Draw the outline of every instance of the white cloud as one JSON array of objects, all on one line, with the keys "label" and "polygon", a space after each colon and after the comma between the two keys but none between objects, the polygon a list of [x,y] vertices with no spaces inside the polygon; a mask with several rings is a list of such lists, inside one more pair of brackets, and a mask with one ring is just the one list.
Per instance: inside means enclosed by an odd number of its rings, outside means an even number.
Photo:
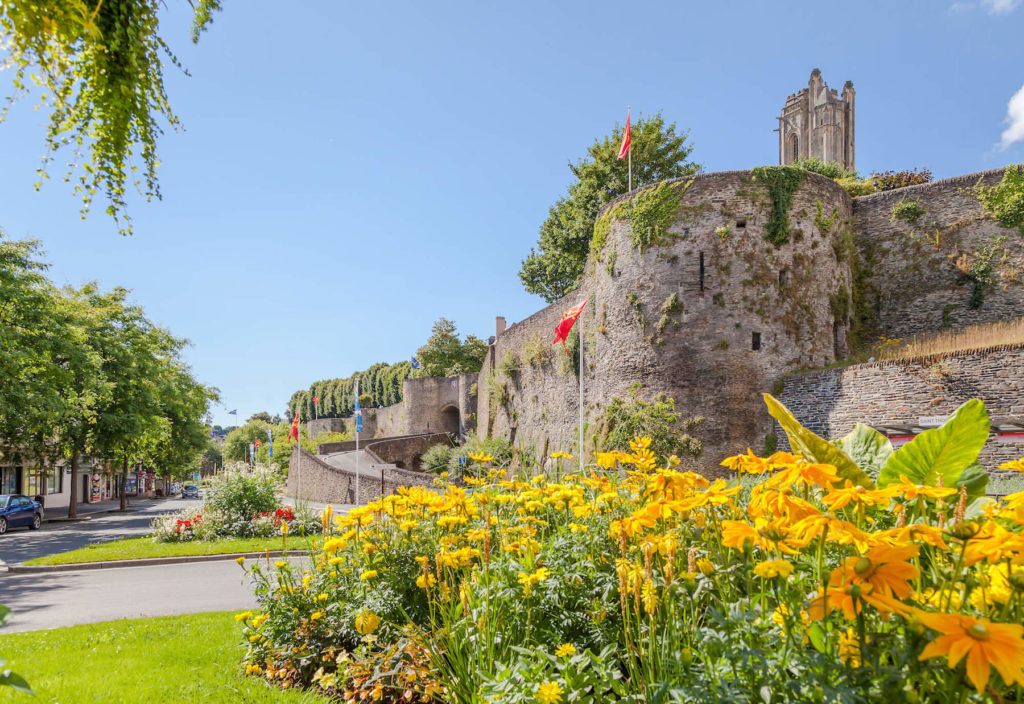
[{"label": "white cloud", "polygon": [[987,8],[989,14],[1008,14],[1017,8],[1020,4],[1022,0],[981,0],[982,5]]},{"label": "white cloud", "polygon": [[1011,145],[1019,141],[1024,141],[1024,85],[1009,100],[1007,108],[1007,116],[1005,121],[1009,125],[1001,135],[1000,149],[1006,149]]}]

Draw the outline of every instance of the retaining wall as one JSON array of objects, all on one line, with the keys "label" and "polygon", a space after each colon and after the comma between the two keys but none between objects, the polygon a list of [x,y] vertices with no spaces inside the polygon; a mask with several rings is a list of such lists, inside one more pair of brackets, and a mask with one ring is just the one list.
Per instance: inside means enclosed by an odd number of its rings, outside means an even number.
[{"label": "retaining wall", "polygon": [[[432,486],[434,476],[400,469],[393,466],[374,467],[371,473],[364,472],[360,476],[359,484],[360,496],[356,502],[356,478],[354,473],[332,466],[317,457],[295,447],[292,452],[288,477],[286,483],[286,492],[288,496],[321,503],[344,504],[366,503],[394,493],[402,486]],[[301,497],[297,496],[301,473]],[[301,471],[299,467],[298,452],[301,452]]]},{"label": "retaining wall", "polygon": [[[984,401],[994,426],[1000,423],[1024,423],[1024,344],[999,348],[895,361],[884,361],[826,370],[794,374],[785,379],[780,399],[806,427],[825,438],[834,439],[849,433],[858,421],[873,426],[920,426],[922,418],[948,415],[968,399],[979,398]],[[989,472],[1003,462],[1024,457],[1024,441],[1003,443],[993,431],[979,458]],[[780,448],[789,449],[785,433],[776,425]]]}]

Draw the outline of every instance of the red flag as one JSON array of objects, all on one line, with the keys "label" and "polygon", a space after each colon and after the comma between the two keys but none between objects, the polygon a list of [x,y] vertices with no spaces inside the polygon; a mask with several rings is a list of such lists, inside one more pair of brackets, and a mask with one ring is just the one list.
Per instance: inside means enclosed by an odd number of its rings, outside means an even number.
[{"label": "red flag", "polygon": [[627,120],[620,149],[617,156],[617,159],[626,159],[629,153],[631,145],[631,131],[630,110],[627,113]]},{"label": "red flag", "polygon": [[289,443],[291,443],[293,436],[296,442],[299,440],[299,417],[298,413],[296,413],[290,429],[289,431],[288,438]]},{"label": "red flag", "polygon": [[257,438],[255,441],[255,447],[257,451],[260,447],[260,440]]},{"label": "red flag", "polygon": [[589,299],[587,299],[580,304],[566,311],[556,328],[556,336],[552,344],[555,344],[561,341],[568,357],[570,354],[565,344],[568,335],[583,310]]},{"label": "red flag", "polygon": [[314,404],[318,404],[319,400],[319,399],[318,395],[314,395]]}]

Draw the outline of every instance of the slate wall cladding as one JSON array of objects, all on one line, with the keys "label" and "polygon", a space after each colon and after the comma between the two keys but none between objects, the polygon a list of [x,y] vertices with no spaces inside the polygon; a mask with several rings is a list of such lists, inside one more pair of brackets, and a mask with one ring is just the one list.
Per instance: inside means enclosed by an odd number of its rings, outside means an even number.
[{"label": "slate wall cladding", "polygon": [[[868,343],[882,335],[895,338],[1017,317],[1024,313],[1024,239],[1019,231],[1002,227],[988,217],[970,190],[980,182],[992,186],[1000,181],[1006,169],[996,169],[856,198],[853,207],[860,270],[868,275],[868,285],[864,290],[864,309],[876,315],[865,332]],[[962,271],[987,247],[1003,236],[1006,240],[994,255],[996,285],[984,290],[982,306],[973,309],[970,304],[973,284]],[[925,211],[915,224],[893,217],[892,208],[901,201],[918,203]]]},{"label": "slate wall cladding", "polygon": [[[767,191],[748,171],[697,175],[683,194],[676,218],[668,229],[671,243],[638,251],[631,244],[629,223],[614,220],[599,261],[592,254],[579,290],[505,330],[490,348],[481,377],[478,411],[478,432],[514,438],[513,444],[536,456],[575,449],[578,396],[577,376],[560,348],[550,346],[554,329],[564,310],[589,297],[589,304],[580,320],[584,329],[585,409],[589,452],[600,416],[614,397],[629,399],[639,383],[641,397],[649,400],[663,394],[675,399],[683,416],[702,415],[708,419],[694,434],[703,440],[705,451],[697,466],[711,471],[725,455],[741,451],[770,432],[771,422],[758,396],[785,372],[805,366],[829,364],[844,344],[849,308],[836,317],[834,299],[848,298],[851,286],[849,219],[852,201],[834,181],[809,173],[794,194],[789,212],[792,240],[777,248],[763,237],[772,205]],[[753,349],[754,334],[758,334],[759,349]],[[829,222],[823,233],[822,214]]]},{"label": "slate wall cladding", "polygon": [[[921,417],[947,415],[972,397],[984,400],[992,422],[1024,422],[1024,344],[994,349],[918,358],[910,360],[877,362],[827,370],[795,374],[786,378],[780,399],[804,425],[821,436],[832,439],[846,435],[859,422],[874,426],[891,425],[915,425]],[[1024,443],[999,444],[993,432],[979,459],[988,471],[993,471],[1000,463],[1024,456]],[[776,424],[780,450],[789,448],[785,434]]]},{"label": "slate wall cladding", "polygon": [[[296,447],[292,450],[290,468],[298,467],[298,453],[301,452],[301,499],[322,503],[343,504],[355,504],[356,474],[332,466],[316,457]],[[393,494],[401,487],[433,485],[433,475],[423,474],[390,467],[386,467],[361,476],[359,481],[360,497],[359,503],[371,502],[383,495]],[[286,495],[296,497],[300,473],[290,470],[286,484]]]}]

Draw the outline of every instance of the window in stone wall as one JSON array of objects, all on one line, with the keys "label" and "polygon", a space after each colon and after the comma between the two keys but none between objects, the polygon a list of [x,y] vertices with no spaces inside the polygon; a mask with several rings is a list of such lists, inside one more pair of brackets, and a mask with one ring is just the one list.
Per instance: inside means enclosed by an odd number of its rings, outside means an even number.
[{"label": "window in stone wall", "polygon": [[746,218],[743,218],[736,221],[736,228],[738,229],[742,229],[746,227],[747,223],[747,222]]},{"label": "window in stone wall", "polygon": [[784,268],[779,271],[779,284],[780,288],[784,288],[788,285],[789,281],[789,269]]},{"label": "window in stone wall", "polygon": [[759,351],[761,348],[761,334],[758,332],[752,332],[752,351]]},{"label": "window in stone wall", "polygon": [[700,251],[699,256],[699,290],[703,292],[705,288],[705,253]]}]

